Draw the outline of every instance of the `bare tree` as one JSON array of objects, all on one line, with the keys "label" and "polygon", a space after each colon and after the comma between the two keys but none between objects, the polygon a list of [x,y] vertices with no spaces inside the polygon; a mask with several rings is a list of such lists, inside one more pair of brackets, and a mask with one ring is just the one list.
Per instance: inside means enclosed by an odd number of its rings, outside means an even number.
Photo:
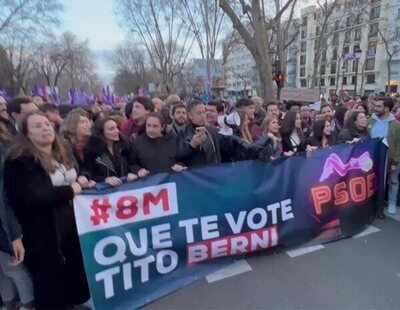
[{"label": "bare tree", "polygon": [[226,37],[222,42],[222,63],[224,66],[227,62],[229,56],[238,45],[243,44],[243,42],[240,36],[237,31],[233,30]]},{"label": "bare tree", "polygon": [[181,72],[195,39],[191,35],[191,30],[186,27],[180,16],[179,4],[173,0],[117,0],[117,13],[123,18],[124,23],[133,34],[135,38],[143,44],[149,56],[151,64],[160,74],[162,83],[167,93],[171,93],[173,90],[174,77]]},{"label": "bare tree", "polygon": [[218,45],[221,26],[224,20],[224,13],[218,5],[218,0],[200,0],[196,1],[184,0],[179,0],[179,2],[182,6],[183,10],[186,14],[183,17],[183,22],[187,19],[189,23],[188,26],[195,36],[202,58],[206,61],[207,81],[207,85],[208,93],[211,94],[211,85],[212,81],[211,72],[211,59],[215,59]]},{"label": "bare tree", "polygon": [[[287,9],[288,13],[283,19],[282,15],[278,15],[273,24],[272,31],[271,40],[272,38],[275,44],[271,45],[276,47],[275,55],[277,61],[279,60],[281,67],[277,69],[280,69],[286,76],[286,66],[288,59],[288,49],[298,38],[300,26],[297,19],[295,17],[295,13],[296,7],[300,1],[294,0]],[[282,8],[282,0],[274,0],[275,12],[279,12]]]},{"label": "bare tree", "polygon": [[58,0],[0,0],[0,6],[1,10],[0,19],[0,33],[7,31],[21,31],[33,28],[37,29],[39,28],[47,33],[50,25],[56,25],[59,23],[58,14],[62,11],[63,7]]},{"label": "bare tree", "polygon": [[[393,57],[394,57],[400,54],[400,50],[397,44],[400,43],[400,34],[397,30],[397,26],[387,23],[382,26],[382,22],[381,25],[378,27],[376,29],[379,35],[381,41],[384,47],[386,54],[387,78],[387,84],[390,92],[390,84],[392,73],[392,67],[391,69],[392,63]],[[381,8],[381,11],[388,10],[393,2],[389,1],[384,5],[386,6]]]},{"label": "bare tree", "polygon": [[287,10],[293,4],[294,0],[286,0],[278,11],[272,11],[274,16],[268,16],[264,1],[256,0],[252,0],[248,2],[241,0],[236,1],[232,0],[220,0],[220,6],[230,19],[235,30],[237,30],[243,40],[243,42],[254,58],[258,71],[262,96],[265,100],[269,100],[273,99],[274,95],[272,76],[271,49],[269,42],[271,34],[269,33]]},{"label": "bare tree", "polygon": [[32,52],[29,48],[31,43],[30,36],[28,33],[22,34],[19,32],[10,32],[3,36],[5,38],[4,42],[4,46],[9,64],[6,69],[7,69],[6,73],[8,77],[8,83],[12,95],[15,95],[22,90],[22,91],[26,93],[28,89],[28,84],[29,78],[32,74],[34,70]]}]

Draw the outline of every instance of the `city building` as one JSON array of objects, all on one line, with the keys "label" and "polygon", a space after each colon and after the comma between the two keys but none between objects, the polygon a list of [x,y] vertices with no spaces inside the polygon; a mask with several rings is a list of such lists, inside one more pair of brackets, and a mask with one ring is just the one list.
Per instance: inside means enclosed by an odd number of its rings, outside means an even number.
[{"label": "city building", "polygon": [[[392,34],[393,28],[396,36],[400,35],[400,29],[397,25],[399,17],[399,1],[395,0],[343,0],[338,3],[330,14],[329,9],[322,10],[315,6],[306,7],[301,12],[301,19],[300,38],[298,45],[300,51],[297,58],[297,88],[319,88],[322,95],[328,97],[335,94],[356,95],[367,95],[384,91],[388,80],[387,67],[388,55],[384,42],[385,38],[389,39],[390,49],[399,48],[400,44]],[[393,83],[400,78],[400,54],[392,58],[391,64]]]}]

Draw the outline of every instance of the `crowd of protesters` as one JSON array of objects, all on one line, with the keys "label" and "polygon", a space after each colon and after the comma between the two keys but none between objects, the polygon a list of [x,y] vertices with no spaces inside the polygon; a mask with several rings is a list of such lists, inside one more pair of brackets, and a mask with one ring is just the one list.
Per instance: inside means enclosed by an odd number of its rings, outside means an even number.
[{"label": "crowd of protesters", "polygon": [[175,94],[163,100],[158,98],[136,97],[125,105],[113,106],[96,103],[79,107],[68,105],[57,106],[47,103],[41,97],[30,98],[18,97],[7,102],[0,96],[0,185],[3,189],[0,199],[0,294],[4,304],[9,309],[24,308],[61,309],[79,305],[89,305],[90,296],[84,270],[72,205],[74,196],[101,183],[116,187],[125,182],[132,182],[156,173],[174,171],[179,173],[191,167],[250,159],[268,162],[283,157],[292,157],[304,151],[309,157],[318,149],[344,143],[354,144],[366,139],[379,137],[385,139],[389,147],[389,180],[388,213],[396,213],[400,168],[400,105],[396,98],[383,95],[358,100],[335,99],[328,103],[322,103],[317,110],[313,105],[296,102],[264,102],[261,98],[239,99],[234,104],[220,99],[205,103],[199,98],[194,98],[185,103]]}]

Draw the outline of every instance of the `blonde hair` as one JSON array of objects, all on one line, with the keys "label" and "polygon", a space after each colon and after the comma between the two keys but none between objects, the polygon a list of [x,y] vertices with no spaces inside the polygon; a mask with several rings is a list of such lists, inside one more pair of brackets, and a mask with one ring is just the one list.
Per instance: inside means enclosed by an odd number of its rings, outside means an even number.
[{"label": "blonde hair", "polygon": [[239,127],[239,131],[241,138],[246,140],[251,143],[253,143],[254,142],[249,129],[248,124],[250,123],[245,124],[245,120],[247,119],[248,121],[248,117],[244,109],[237,109],[237,111],[240,117],[241,122]]},{"label": "blonde hair", "polygon": [[46,117],[44,113],[36,111],[28,114],[23,118],[20,124],[20,131],[17,136],[13,141],[8,152],[8,158],[15,159],[25,156],[33,156],[36,161],[40,162],[41,166],[49,173],[54,173],[56,170],[54,160],[70,169],[75,166],[75,162],[72,156],[72,153],[66,144],[62,143],[54,130],[55,138],[52,145],[52,156],[49,156],[41,152],[36,148],[28,137],[28,119],[34,115],[38,115]]},{"label": "blonde hair", "polygon": [[[261,125],[262,135],[266,136],[269,132],[269,127],[272,121],[272,120],[276,120],[279,124],[279,119],[274,116],[266,116],[263,121]],[[278,129],[278,133],[273,135],[279,139],[281,139],[281,136],[279,131]]]}]

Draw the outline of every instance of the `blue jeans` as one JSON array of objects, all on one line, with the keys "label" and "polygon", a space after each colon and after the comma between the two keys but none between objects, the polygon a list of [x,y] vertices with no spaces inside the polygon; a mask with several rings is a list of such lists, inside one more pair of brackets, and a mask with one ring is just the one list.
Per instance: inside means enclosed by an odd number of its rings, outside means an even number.
[{"label": "blue jeans", "polygon": [[397,197],[399,189],[399,179],[400,169],[400,165],[397,165],[397,166],[396,170],[390,172],[389,177],[389,182],[388,180],[389,185],[388,200],[388,205],[391,206],[391,205],[396,206],[397,204]]}]

